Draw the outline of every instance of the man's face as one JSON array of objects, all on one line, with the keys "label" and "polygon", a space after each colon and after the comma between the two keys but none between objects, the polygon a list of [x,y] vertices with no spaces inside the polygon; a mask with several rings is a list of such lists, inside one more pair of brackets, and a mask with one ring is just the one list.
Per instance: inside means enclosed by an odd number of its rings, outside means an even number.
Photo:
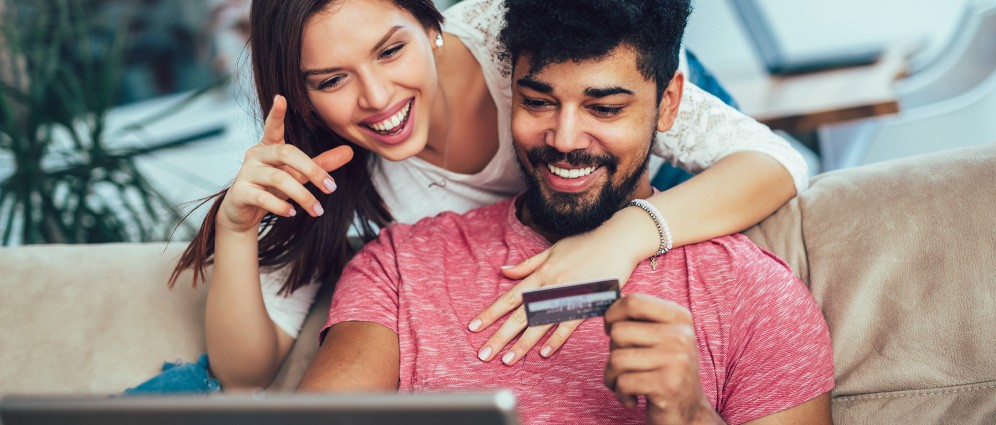
[{"label": "man's face", "polygon": [[666,131],[672,123],[682,88],[682,77],[677,73],[660,102],[656,102],[656,82],[644,78],[637,68],[636,53],[630,46],[621,45],[604,57],[578,63],[571,61],[551,64],[530,75],[529,57],[519,57],[513,71],[512,133],[519,162],[527,182],[527,191],[522,197],[530,219],[544,231],[564,236],[580,233],[597,227],[631,199],[650,196],[652,192],[646,168],[655,131]]}]

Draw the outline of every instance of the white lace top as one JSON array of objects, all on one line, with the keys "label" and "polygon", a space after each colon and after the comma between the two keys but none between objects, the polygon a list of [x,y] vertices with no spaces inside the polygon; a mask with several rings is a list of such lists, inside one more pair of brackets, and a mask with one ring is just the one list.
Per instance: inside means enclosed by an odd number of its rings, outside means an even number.
[{"label": "white lace top", "polygon": [[[498,109],[499,148],[495,156],[481,172],[469,175],[451,172],[417,158],[396,162],[380,159],[373,174],[374,184],[397,222],[408,223],[446,211],[463,212],[500,201],[524,190],[513,150],[510,132],[510,118],[512,105],[510,61],[497,39],[503,20],[504,5],[502,0],[465,0],[446,10],[443,30],[460,38],[481,65],[487,85]],[[686,83],[677,118],[673,127],[667,132],[658,134],[654,154],[660,158],[650,164],[655,170],[663,159],[692,173],[698,173],[731,153],[743,151],[760,151],[779,161],[792,174],[797,191],[808,186],[807,165],[802,156],[783,139],[773,133],[765,126],[746,116],[690,83]],[[296,337],[317,290],[317,284],[302,288],[287,298],[276,295],[282,281],[278,275],[263,275],[264,300],[271,319],[289,334]],[[682,54],[682,70],[687,73],[687,65]]]}]

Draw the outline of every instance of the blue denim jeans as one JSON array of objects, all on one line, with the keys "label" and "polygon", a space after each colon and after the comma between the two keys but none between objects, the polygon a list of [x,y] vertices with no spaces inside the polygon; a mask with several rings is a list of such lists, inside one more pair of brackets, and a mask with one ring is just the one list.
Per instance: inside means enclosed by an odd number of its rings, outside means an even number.
[{"label": "blue denim jeans", "polygon": [[207,354],[201,354],[196,363],[182,362],[164,363],[160,374],[136,386],[123,391],[125,395],[162,394],[192,394],[201,393],[208,394],[220,391],[220,382],[209,374],[209,364]]},{"label": "blue denim jeans", "polygon": [[[738,108],[737,104],[730,94],[725,90],[713,74],[710,73],[690,50],[686,50],[686,56],[688,61],[689,69],[688,81],[694,84],[705,91],[715,96],[732,107]],[[693,175],[686,171],[673,166],[669,163],[665,163],[653,177],[650,183],[657,189],[663,191],[675,186],[691,178]]]}]

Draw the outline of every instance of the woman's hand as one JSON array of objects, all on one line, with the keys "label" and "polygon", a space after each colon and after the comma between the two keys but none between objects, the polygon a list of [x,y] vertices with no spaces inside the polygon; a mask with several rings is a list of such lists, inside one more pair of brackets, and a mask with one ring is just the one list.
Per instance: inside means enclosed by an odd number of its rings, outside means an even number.
[{"label": "woman's hand", "polygon": [[[551,327],[558,327],[540,348],[539,355],[549,357],[559,349],[583,320],[562,322],[558,324],[528,328],[525,311],[522,305],[522,294],[524,290],[584,280],[608,278],[619,279],[620,288],[625,285],[636,266],[655,252],[659,245],[659,238],[653,223],[642,210],[634,208],[624,208],[598,228],[586,233],[562,239],[547,249],[515,266],[501,269],[504,276],[510,279],[522,279],[518,284],[479,314],[468,326],[471,331],[478,332],[485,329],[502,317],[514,310],[510,317],[491,337],[479,351],[479,359],[489,361],[514,338],[521,334],[520,339],[501,357],[504,364],[513,365],[538,343]],[[640,238],[631,235],[646,236]]]},{"label": "woman's hand", "polygon": [[267,212],[286,217],[295,216],[297,212],[288,199],[298,204],[311,216],[317,217],[325,213],[320,203],[304,185],[310,181],[324,193],[331,194],[337,187],[328,172],[337,169],[352,159],[353,152],[349,146],[339,146],[312,158],[295,146],[286,144],[284,140],[284,118],[287,107],[285,98],[277,95],[265,122],[263,137],[259,143],[247,150],[242,166],[221,204],[217,220],[218,228],[238,233],[257,232],[259,223]]}]

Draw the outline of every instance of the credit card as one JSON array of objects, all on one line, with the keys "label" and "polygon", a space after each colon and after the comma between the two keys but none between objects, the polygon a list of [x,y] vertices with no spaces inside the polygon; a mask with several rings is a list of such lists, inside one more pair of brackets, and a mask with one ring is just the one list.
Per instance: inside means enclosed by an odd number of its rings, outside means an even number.
[{"label": "credit card", "polygon": [[618,279],[605,279],[532,289],[523,291],[522,295],[529,326],[536,326],[565,321],[594,317],[603,315],[612,303],[620,297]]}]

